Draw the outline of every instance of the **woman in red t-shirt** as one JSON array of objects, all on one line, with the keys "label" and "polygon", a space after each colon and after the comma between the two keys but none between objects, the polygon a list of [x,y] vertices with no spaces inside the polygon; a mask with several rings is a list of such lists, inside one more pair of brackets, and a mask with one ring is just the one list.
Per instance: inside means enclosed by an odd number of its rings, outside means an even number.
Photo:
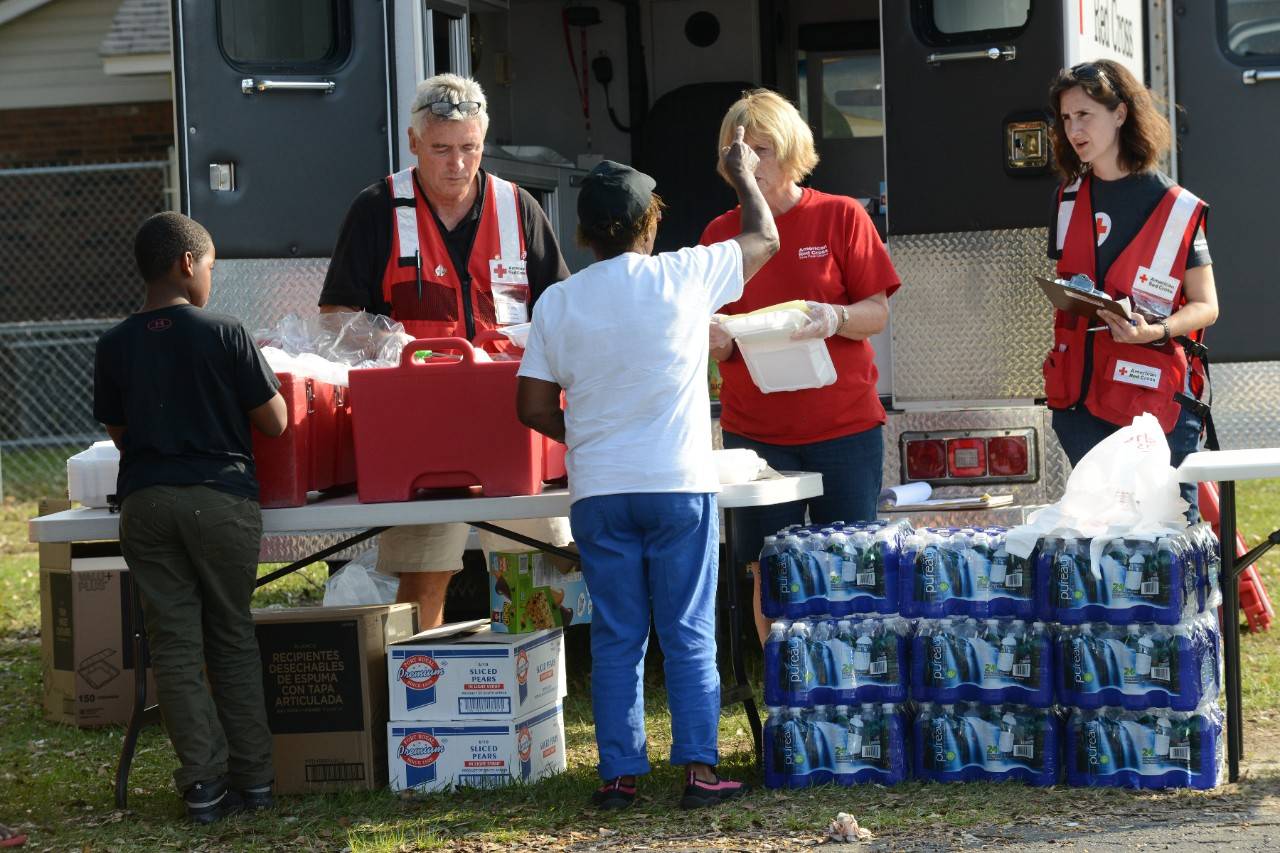
[{"label": "woman in red t-shirt", "polygon": [[[746,128],[746,142],[761,159],[755,177],[773,213],[781,241],[781,249],[749,283],[740,300],[725,307],[726,314],[743,313],[794,299],[807,300],[811,317],[795,338],[824,338],[837,372],[836,383],[819,389],[764,394],[756,387],[731,339],[718,323],[711,326],[711,354],[720,364],[724,446],[756,450],[774,469],[821,472],[825,494],[812,500],[737,511],[735,515],[738,547],[735,562],[752,561],[764,537],[790,524],[805,522],[806,510],[811,523],[873,519],[882,480],[884,411],[876,390],[878,375],[869,338],[884,329],[888,318],[888,299],[901,284],[876,229],[862,206],[853,199],[799,186],[819,162],[810,129],[790,101],[769,90],[749,91],[727,111],[720,130],[720,146],[728,145],[737,126]],[[736,208],[712,220],[701,237],[704,245],[728,239],[739,232],[740,211]],[[755,619],[762,642],[769,626],[760,612],[760,573],[755,569]]]}]

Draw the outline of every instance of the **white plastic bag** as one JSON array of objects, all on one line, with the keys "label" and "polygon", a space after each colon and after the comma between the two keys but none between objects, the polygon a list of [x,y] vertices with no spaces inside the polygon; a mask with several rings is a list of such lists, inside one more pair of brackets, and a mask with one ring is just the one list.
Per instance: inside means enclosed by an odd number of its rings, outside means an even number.
[{"label": "white plastic bag", "polygon": [[757,479],[767,466],[767,462],[754,451],[749,449],[722,449],[712,451],[718,471],[719,482],[723,485],[745,483]]},{"label": "white plastic bag", "polygon": [[1167,440],[1155,416],[1145,412],[1092,448],[1073,469],[1061,500],[1030,515],[1026,523],[1009,531],[1005,540],[1008,553],[1027,558],[1040,536],[1059,535],[1092,538],[1091,561],[1095,570],[1107,540],[1126,535],[1159,535],[1185,529],[1187,502],[1181,498],[1176,470],[1169,464],[1171,456]]},{"label": "white plastic bag", "polygon": [[358,555],[327,580],[322,606],[334,607],[389,604],[395,601],[399,584],[399,578],[378,573],[375,569],[377,562],[377,548],[375,547]]}]

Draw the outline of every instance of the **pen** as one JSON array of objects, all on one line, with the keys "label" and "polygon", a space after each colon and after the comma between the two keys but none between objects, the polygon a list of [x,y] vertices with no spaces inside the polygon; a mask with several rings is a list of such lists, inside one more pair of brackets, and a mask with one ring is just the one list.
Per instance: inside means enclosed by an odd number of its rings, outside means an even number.
[{"label": "pen", "polygon": [[420,250],[415,250],[415,271],[418,303],[420,303],[422,298],[422,267]]}]

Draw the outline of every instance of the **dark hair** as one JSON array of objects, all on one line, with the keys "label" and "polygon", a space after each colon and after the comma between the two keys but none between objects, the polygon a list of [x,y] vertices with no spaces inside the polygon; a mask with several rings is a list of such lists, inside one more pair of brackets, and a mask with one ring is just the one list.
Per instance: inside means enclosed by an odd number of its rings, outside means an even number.
[{"label": "dark hair", "polygon": [[186,252],[190,252],[196,259],[202,258],[213,249],[213,241],[208,231],[196,221],[182,214],[170,211],[156,214],[150,217],[139,227],[134,240],[134,253],[139,272],[145,282],[149,284],[163,278]]},{"label": "dark hair", "polygon": [[1127,108],[1127,116],[1119,131],[1118,165],[1131,173],[1153,169],[1170,147],[1172,136],[1168,120],[1158,107],[1159,101],[1128,69],[1113,60],[1098,60],[1077,65],[1059,72],[1050,88],[1050,102],[1054,118],[1052,141],[1055,158],[1054,168],[1065,181],[1070,182],[1081,176],[1086,170],[1067,138],[1061,119],[1061,98],[1064,92],[1078,86],[1086,95],[1112,112],[1123,102]]},{"label": "dark hair", "polygon": [[650,203],[644,214],[629,223],[616,220],[592,223],[588,225],[579,222],[576,237],[579,245],[592,250],[603,259],[608,259],[632,250],[638,242],[660,218],[661,212],[666,207],[658,193],[652,193]]}]

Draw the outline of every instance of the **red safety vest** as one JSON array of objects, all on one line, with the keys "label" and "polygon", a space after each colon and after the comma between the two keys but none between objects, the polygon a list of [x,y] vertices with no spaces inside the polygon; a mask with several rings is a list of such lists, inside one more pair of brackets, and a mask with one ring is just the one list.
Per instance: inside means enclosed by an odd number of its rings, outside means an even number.
[{"label": "red safety vest", "polygon": [[[1054,345],[1043,365],[1048,407],[1062,410],[1081,402],[1086,350],[1092,337],[1092,368],[1083,403],[1090,413],[1113,424],[1128,425],[1134,417],[1148,411],[1156,417],[1166,433],[1174,428],[1181,408],[1173,396],[1186,388],[1188,361],[1183,346],[1173,339],[1160,347],[1116,343],[1108,333],[1087,334],[1088,321],[1084,317],[1056,310],[1054,321]],[[1097,285],[1113,298],[1127,297],[1168,303],[1171,313],[1187,302],[1182,288],[1188,251],[1202,221],[1206,204],[1186,189],[1174,185],[1165,194],[1136,237],[1110,266],[1105,281]],[[1060,188],[1056,242],[1060,255],[1056,271],[1063,279],[1082,272],[1097,282],[1095,256],[1098,228],[1091,205],[1089,175]],[[1190,337],[1199,341],[1203,334],[1201,329]]]},{"label": "red safety vest", "polygon": [[[392,248],[382,281],[383,299],[391,305],[391,317],[404,324],[407,332],[417,338],[466,337],[463,286],[429,207],[414,178],[412,168],[388,176],[393,208]],[[525,248],[516,185],[486,172],[485,196],[467,267],[470,277],[470,299],[475,331],[475,341],[493,352],[511,349],[511,343],[495,333],[499,327],[528,321],[530,291],[525,266]]]}]

